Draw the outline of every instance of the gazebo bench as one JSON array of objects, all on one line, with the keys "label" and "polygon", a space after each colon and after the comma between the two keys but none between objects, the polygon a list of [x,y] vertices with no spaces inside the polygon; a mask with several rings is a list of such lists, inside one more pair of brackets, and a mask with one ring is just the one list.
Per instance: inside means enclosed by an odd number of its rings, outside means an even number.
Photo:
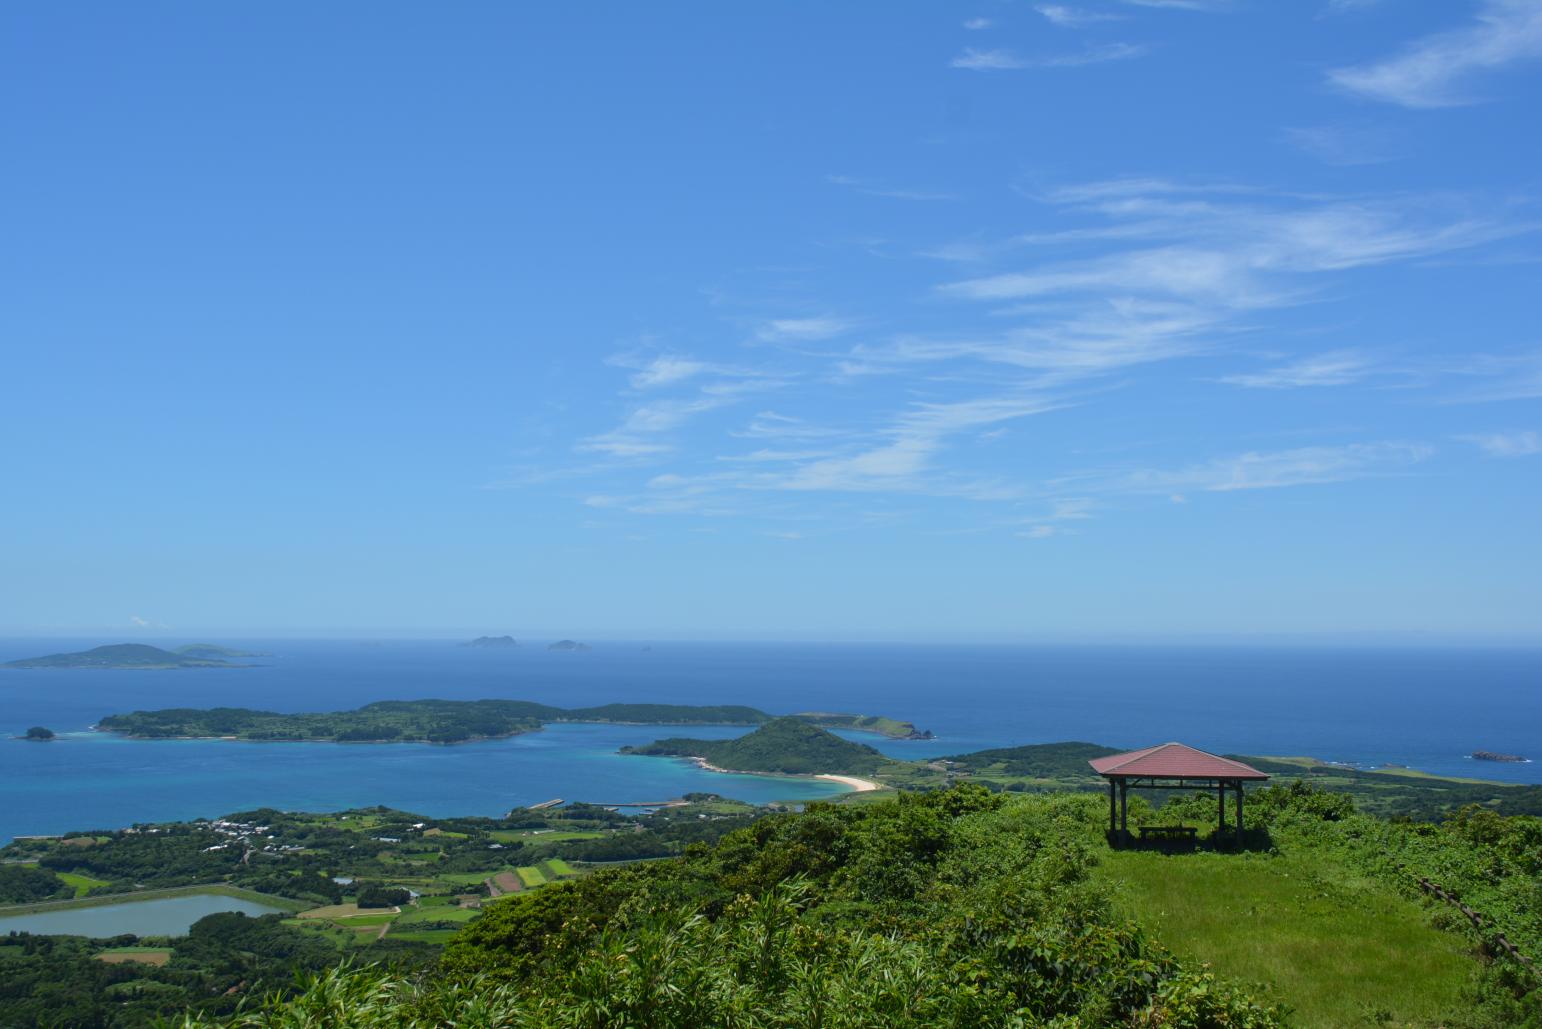
[{"label": "gazebo bench", "polygon": [[1179,825],[1160,825],[1158,826],[1141,826],[1137,828],[1142,839],[1152,838],[1197,840],[1197,831],[1195,827]]}]

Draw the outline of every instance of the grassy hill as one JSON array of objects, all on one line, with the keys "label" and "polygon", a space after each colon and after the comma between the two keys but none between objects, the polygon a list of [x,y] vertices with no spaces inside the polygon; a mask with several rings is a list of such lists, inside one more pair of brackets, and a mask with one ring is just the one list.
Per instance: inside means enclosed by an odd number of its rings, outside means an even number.
[{"label": "grassy hill", "polygon": [[793,774],[873,774],[892,762],[870,746],[845,740],[798,717],[776,718],[747,735],[731,740],[704,740],[685,738],[661,739],[650,744],[623,748],[623,753],[653,756],[675,756],[698,757],[717,767],[731,770]]},{"label": "grassy hill", "polygon": [[220,659],[201,654],[170,651],[144,644],[117,644],[97,647],[86,651],[55,654],[9,662],[0,667],[20,669],[124,669],[157,670],[184,668],[220,668],[241,667]]},{"label": "grassy hill", "polygon": [[[769,816],[675,859],[606,870],[493,902],[454,936],[437,967],[424,976],[377,968],[336,970],[313,978],[298,998],[251,1007],[239,1024],[266,1027],[491,1025],[569,1027],[601,1025],[791,1027],[948,1026],[1307,1027],[1412,1026],[1484,1029],[1542,1024],[1542,979],[1494,944],[1500,931],[1531,955],[1542,945],[1537,819],[1477,812],[1436,825],[1392,822],[1356,813],[1344,798],[1302,785],[1259,789],[1249,807],[1249,850],[1166,853],[1110,850],[1103,836],[1103,798],[1076,792],[1010,797],[969,786],[857,806],[816,804],[803,814]],[[1418,876],[1433,877],[1484,915],[1480,929],[1418,891]],[[1131,809],[1136,820],[1184,818],[1207,834],[1208,797],[1159,813],[1137,798]]]}]

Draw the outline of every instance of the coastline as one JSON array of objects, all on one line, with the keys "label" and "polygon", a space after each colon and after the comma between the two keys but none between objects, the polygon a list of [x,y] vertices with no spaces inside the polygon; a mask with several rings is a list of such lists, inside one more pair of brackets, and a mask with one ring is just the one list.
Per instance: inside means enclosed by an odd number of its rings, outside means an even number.
[{"label": "coastline", "polygon": [[703,770],[719,773],[793,779],[816,779],[835,782],[850,787],[852,792],[859,793],[877,791],[886,788],[880,783],[854,776],[825,773],[806,775],[787,773],[728,769],[713,765],[704,758],[693,756],[689,756],[684,759],[693,763]]}]

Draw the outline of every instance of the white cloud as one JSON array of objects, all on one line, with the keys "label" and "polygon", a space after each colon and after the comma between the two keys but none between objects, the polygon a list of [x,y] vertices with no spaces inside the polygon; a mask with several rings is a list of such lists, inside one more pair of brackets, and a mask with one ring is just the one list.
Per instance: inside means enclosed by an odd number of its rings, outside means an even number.
[{"label": "white cloud", "polygon": [[776,319],[766,322],[755,332],[758,340],[769,343],[786,342],[814,342],[838,336],[853,327],[855,323],[847,319],[830,316]]},{"label": "white cloud", "polygon": [[1004,49],[982,50],[968,48],[950,63],[951,67],[979,71],[1012,70],[1034,68],[1059,68],[1083,66],[1127,59],[1139,56],[1147,52],[1146,46],[1116,42],[1087,48],[1079,53],[1024,58]]},{"label": "white cloud", "polygon": [[1373,443],[1307,447],[1273,452],[1250,452],[1200,463],[1173,470],[1145,469],[1106,478],[1105,487],[1117,492],[1172,494],[1186,489],[1217,492],[1288,487],[1339,482],[1390,472],[1424,461],[1434,450],[1425,444],[1398,442]]},{"label": "white cloud", "polygon": [[1419,39],[1397,57],[1370,64],[1337,69],[1329,73],[1329,81],[1340,87],[1367,97],[1412,108],[1439,108],[1471,103],[1474,99],[1461,88],[1474,73],[1496,70],[1521,61],[1542,57],[1542,0],[1485,0],[1473,25]]},{"label": "white cloud", "polygon": [[991,19],[982,17],[972,17],[963,22],[963,27],[968,30],[975,31],[979,31],[989,28],[994,24]]},{"label": "white cloud", "polygon": [[1535,431],[1463,435],[1456,438],[1474,445],[1490,456],[1504,458],[1527,456],[1542,453],[1542,435]]},{"label": "white cloud", "polygon": [[934,462],[950,436],[965,431],[1046,412],[1063,405],[1042,396],[1005,394],[945,403],[921,402],[913,405],[880,434],[886,441],[879,445],[863,447],[801,465],[779,479],[763,481],[760,485],[787,490],[871,491],[880,490],[997,498],[1006,496],[1011,491],[997,483],[984,483],[937,471]]},{"label": "white cloud", "polygon": [[1496,355],[1490,354],[1474,355],[1442,370],[1455,375],[1478,380],[1478,385],[1463,391],[1451,399],[1455,402],[1493,402],[1542,398],[1542,351],[1528,353]]},{"label": "white cloud", "polygon": [[702,362],[670,355],[660,355],[651,360],[647,365],[630,377],[630,383],[634,389],[650,389],[679,382],[701,374],[709,370],[711,366]]},{"label": "white cloud", "polygon": [[1365,357],[1353,351],[1338,351],[1305,358],[1260,372],[1231,375],[1219,379],[1224,383],[1251,388],[1283,389],[1290,388],[1337,386],[1352,384],[1365,378],[1371,371],[1371,362]]},{"label": "white cloud", "polygon": [[1016,534],[1023,537],[1033,539],[1041,539],[1051,537],[1057,533],[1057,528],[1052,525],[1035,525],[1024,531]]},{"label": "white cloud", "polygon": [[149,620],[137,615],[131,615],[129,618],[130,623],[135,627],[144,628],[152,626],[152,622]]},{"label": "white cloud", "polygon": [[1092,11],[1059,4],[1038,4],[1034,9],[1041,15],[1054,25],[1065,28],[1076,28],[1100,22],[1116,20],[1118,16],[1104,12]]},{"label": "white cloud", "polygon": [[982,50],[974,48],[966,48],[964,52],[950,61],[950,66],[955,68],[980,71],[995,70],[1009,70],[1027,67],[1023,60],[1009,51],[1001,49]]}]

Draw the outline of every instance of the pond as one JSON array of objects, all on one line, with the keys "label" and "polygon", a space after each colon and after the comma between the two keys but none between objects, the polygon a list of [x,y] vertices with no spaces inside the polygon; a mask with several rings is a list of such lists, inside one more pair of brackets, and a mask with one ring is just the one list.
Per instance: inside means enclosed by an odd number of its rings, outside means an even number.
[{"label": "pond", "polygon": [[201,893],[191,895],[125,902],[91,907],[71,908],[0,917],[0,937],[12,931],[52,935],[73,935],[102,938],[128,933],[143,936],[174,936],[186,934],[193,923],[208,915],[223,912],[241,912],[253,917],[273,913],[283,913],[283,909],[218,893]]}]

